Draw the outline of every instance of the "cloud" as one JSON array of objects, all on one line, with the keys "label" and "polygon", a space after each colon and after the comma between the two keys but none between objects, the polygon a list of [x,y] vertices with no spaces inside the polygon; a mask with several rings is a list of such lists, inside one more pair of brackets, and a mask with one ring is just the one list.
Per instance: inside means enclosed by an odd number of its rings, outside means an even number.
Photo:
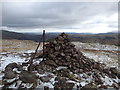
[{"label": "cloud", "polygon": [[[24,31],[24,30],[28,30],[30,31],[32,29],[36,30],[45,28],[50,30],[51,29],[55,29],[53,30],[57,31],[61,29],[67,31],[75,30],[81,32],[79,31],[85,30],[83,31],[90,29],[89,28],[93,29],[91,28],[98,26],[98,24],[104,23],[103,28],[106,24],[108,28],[112,27],[116,27],[117,20],[116,19],[113,15],[117,15],[117,11],[118,7],[117,8],[117,3],[105,2],[83,2],[43,2],[31,2],[27,3],[23,2],[3,2],[2,19],[3,19],[2,22],[3,26],[5,26],[14,29]],[[107,18],[108,17],[110,18]]]}]

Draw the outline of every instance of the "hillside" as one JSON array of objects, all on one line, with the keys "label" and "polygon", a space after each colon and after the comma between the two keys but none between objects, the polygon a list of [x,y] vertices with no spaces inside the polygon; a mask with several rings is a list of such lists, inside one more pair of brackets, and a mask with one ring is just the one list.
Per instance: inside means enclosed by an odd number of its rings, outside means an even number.
[{"label": "hillside", "polygon": [[73,35],[69,37],[73,40],[71,41],[79,41],[85,43],[96,43],[107,44],[120,45],[120,42],[118,42],[118,36],[120,36],[116,33],[108,33],[104,34],[96,34],[82,35]]},{"label": "hillside", "polygon": [[[13,32],[2,30],[2,39],[12,39],[25,40],[29,40],[38,41],[41,40],[41,36],[37,35],[33,35],[29,34],[31,35],[22,33]],[[40,40],[38,40],[38,39],[39,39]]]},{"label": "hillside", "polygon": [[[72,41],[79,41],[85,43],[94,43],[109,44],[116,45],[120,45],[120,42],[118,42],[118,35],[119,37],[118,33],[109,33],[95,34],[90,34],[76,33],[68,33],[69,37],[71,40]],[[42,36],[41,34],[39,35],[34,34],[30,33],[32,34],[26,33],[19,33],[7,31],[3,30],[2,33],[2,39],[11,39],[26,40],[41,41],[42,41]],[[58,35],[60,33],[46,33],[46,40],[48,40],[52,39]]]}]

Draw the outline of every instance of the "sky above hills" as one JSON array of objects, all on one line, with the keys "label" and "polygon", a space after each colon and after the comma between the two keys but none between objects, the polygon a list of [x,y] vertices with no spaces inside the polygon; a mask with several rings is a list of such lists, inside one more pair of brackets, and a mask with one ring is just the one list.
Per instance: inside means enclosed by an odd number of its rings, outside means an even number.
[{"label": "sky above hills", "polygon": [[99,33],[112,32],[116,32],[118,29],[118,3],[116,2],[38,2],[34,1],[36,2],[3,2],[2,5],[2,26],[1,28],[5,30],[20,32],[42,32],[43,28],[44,29],[48,32],[69,32],[88,33]]}]

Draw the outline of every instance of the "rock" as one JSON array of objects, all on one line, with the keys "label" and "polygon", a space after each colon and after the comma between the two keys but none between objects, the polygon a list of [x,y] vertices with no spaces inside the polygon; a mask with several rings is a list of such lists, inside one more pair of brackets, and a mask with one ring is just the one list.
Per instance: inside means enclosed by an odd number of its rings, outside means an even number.
[{"label": "rock", "polygon": [[64,39],[62,36],[58,36],[58,40],[63,41]]},{"label": "rock", "polygon": [[68,82],[67,84],[67,88],[70,90],[73,90],[73,88],[75,84],[73,83]]},{"label": "rock", "polygon": [[38,58],[42,58],[43,56],[43,51],[39,51],[37,54],[36,52],[35,59]]},{"label": "rock", "polygon": [[53,72],[53,69],[56,68],[52,65],[46,64],[46,61],[41,61],[43,62],[39,62],[41,63],[34,68],[38,71],[38,72],[42,74],[46,72]]},{"label": "rock", "polygon": [[60,90],[64,88],[66,90],[66,89],[71,90],[73,89],[74,83],[68,82],[67,83],[67,79],[65,77],[61,77],[59,76],[54,79],[57,81],[54,85],[55,86],[54,88],[55,90],[59,89],[57,90],[61,89]]},{"label": "rock", "polygon": [[65,56],[65,54],[63,53],[61,53],[61,56]]},{"label": "rock", "polygon": [[61,65],[65,66],[69,66],[70,64],[70,62],[65,62]]},{"label": "rock", "polygon": [[64,77],[58,76],[55,78],[55,81],[57,81],[61,83],[64,83],[68,80]]},{"label": "rock", "polygon": [[25,83],[36,83],[38,78],[35,74],[36,73],[30,73],[27,71],[22,71],[20,74],[20,80],[24,82]]},{"label": "rock", "polygon": [[53,76],[49,74],[50,75],[40,77],[41,81],[44,82],[49,82],[52,77],[53,79]]},{"label": "rock", "polygon": [[57,81],[54,85],[54,90],[62,90],[61,86]]},{"label": "rock", "polygon": [[63,33],[60,35],[64,38],[67,38],[69,36],[67,34]]},{"label": "rock", "polygon": [[57,64],[52,60],[48,60],[45,62],[48,66],[49,65],[57,67]]},{"label": "rock", "polygon": [[42,76],[44,77],[40,77],[40,80],[43,82],[49,82],[50,78],[46,76]]},{"label": "rock", "polygon": [[9,64],[5,67],[5,71],[9,71],[11,67],[11,69],[17,68],[18,64],[17,66],[17,63],[11,63]]},{"label": "rock", "polygon": [[[14,79],[13,81],[9,81],[9,82],[6,80],[2,81],[2,83],[6,86],[3,86],[8,88],[8,86],[9,86],[16,83],[18,80],[19,79]],[[1,88],[4,90],[8,90],[9,89],[5,89]]]},{"label": "rock", "polygon": [[61,88],[65,88],[66,86],[66,80],[68,80],[64,77],[61,77],[59,76],[54,79],[57,81],[54,85],[54,88],[55,90],[60,89],[61,90]]},{"label": "rock", "polygon": [[58,46],[56,46],[55,49],[55,51],[59,51],[60,47]]},{"label": "rock", "polygon": [[5,72],[12,71],[14,70],[10,67],[6,67],[8,68],[5,68]]},{"label": "rock", "polygon": [[109,74],[109,69],[103,69],[103,72],[107,74]]},{"label": "rock", "polygon": [[107,89],[108,87],[105,85],[102,85],[97,88]]},{"label": "rock", "polygon": [[113,78],[117,78],[115,77],[118,76],[118,72],[117,69],[112,67],[111,69],[110,67],[111,74],[109,75]]},{"label": "rock", "polygon": [[12,79],[16,77],[16,73],[13,71],[9,71],[5,72],[5,77],[4,75],[5,79]]},{"label": "rock", "polygon": [[120,80],[120,72],[118,70],[117,76]]},{"label": "rock", "polygon": [[69,56],[65,56],[66,60],[70,60],[72,58]]},{"label": "rock", "polygon": [[46,72],[40,67],[42,66],[39,65],[35,66],[35,71],[36,69],[39,74],[44,74]]},{"label": "rock", "polygon": [[35,70],[35,66],[37,65],[34,64],[32,64],[28,66],[28,71],[34,71]]},{"label": "rock", "polygon": [[61,86],[61,84],[57,82],[53,85],[55,86],[54,89],[55,90],[73,90],[74,83],[63,83]]},{"label": "rock", "polygon": [[22,65],[18,65],[18,71],[23,71],[23,66]]},{"label": "rock", "polygon": [[45,86],[44,85],[44,90],[49,90],[49,87]]},{"label": "rock", "polygon": [[120,86],[117,84],[113,83],[112,86],[114,88],[117,90],[120,89]]},{"label": "rock", "polygon": [[70,73],[70,70],[66,68],[62,68],[64,69],[61,69],[55,72],[56,74],[57,75],[62,77],[66,77],[71,80],[76,81],[78,80],[77,76],[76,78],[74,74]]},{"label": "rock", "polygon": [[55,57],[52,53],[48,56],[51,58],[55,58]]},{"label": "rock", "polygon": [[28,62],[24,62],[23,61],[22,66],[28,66],[29,63]]},{"label": "rock", "polygon": [[111,73],[113,73],[117,75],[117,71],[118,72],[116,68],[110,68]]},{"label": "rock", "polygon": [[85,71],[82,69],[78,69],[74,71],[77,73],[83,73]]},{"label": "rock", "polygon": [[103,81],[99,78],[97,78],[99,77],[95,78],[95,82],[98,84],[103,84]]},{"label": "rock", "polygon": [[98,88],[94,85],[90,83],[91,84],[88,84],[81,88],[80,90],[98,90]]}]

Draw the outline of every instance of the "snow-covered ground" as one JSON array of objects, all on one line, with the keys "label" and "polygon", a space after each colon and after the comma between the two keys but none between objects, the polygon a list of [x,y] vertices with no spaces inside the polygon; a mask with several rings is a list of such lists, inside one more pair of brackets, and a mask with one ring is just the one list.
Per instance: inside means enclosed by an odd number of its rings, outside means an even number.
[{"label": "snow-covered ground", "polygon": [[112,45],[103,45],[99,43],[83,43],[77,42],[73,42],[76,46],[77,48],[86,49],[100,50],[113,50],[118,51],[119,50],[118,46]]},{"label": "snow-covered ground", "polygon": [[[102,63],[102,62],[106,64],[108,66],[113,66],[118,67],[118,55],[117,51],[119,51],[117,46],[111,45],[102,45],[98,43],[90,44],[92,43],[87,43],[73,42],[76,46],[77,49],[81,51],[82,51],[83,54],[88,57],[95,60],[96,61],[98,61]],[[29,44],[28,41],[24,41],[18,40],[22,42],[17,43],[19,42],[16,43],[20,45],[16,45],[21,47],[17,47],[18,50],[19,48],[19,53],[18,51],[14,51],[13,53],[12,47],[13,49],[15,44],[12,46],[11,42],[12,44],[12,42],[15,43],[13,42],[15,41],[10,41],[10,45],[7,41],[4,42],[4,46],[5,45],[3,49],[3,52],[0,53],[1,65],[0,70],[3,70],[6,65],[12,62],[24,62],[25,60],[30,58],[30,57],[26,57],[27,53],[28,55],[29,56],[29,54],[35,52],[34,48],[35,49],[36,49],[35,47],[28,50],[28,48],[23,50],[24,49],[20,49],[23,48],[28,47],[26,46],[30,44],[33,45],[33,42],[29,41]],[[5,46],[7,47],[5,48],[10,48],[7,53],[6,50],[4,53],[4,50]],[[39,49],[40,51],[42,48],[42,44]],[[37,47],[38,42],[36,45],[34,41],[34,46],[35,44]],[[27,42],[27,45],[25,45],[25,42]],[[6,42],[8,43],[5,43]],[[30,49],[30,46],[29,47]]]},{"label": "snow-covered ground", "polygon": [[[4,69],[4,67],[8,64],[12,62],[25,62],[23,61],[29,58],[30,57],[24,57],[24,56],[28,54],[28,55],[29,56],[29,54],[35,52],[36,47],[38,43],[32,42],[34,41],[20,40],[5,40],[3,43],[3,50],[0,54],[1,64],[0,70]],[[76,48],[82,52],[85,56],[95,60],[96,61],[98,61],[102,63],[102,62],[106,64],[108,66],[113,66],[118,67],[118,52],[116,51],[119,51],[118,47],[114,45],[102,45],[98,43],[92,43],[94,44],[88,43],[83,43],[77,42],[73,42],[76,46]],[[42,48],[42,44],[39,49],[40,51]],[[12,51],[15,49],[15,44],[16,46],[16,51]],[[5,48],[9,48],[8,51],[6,51],[7,49]],[[35,45],[34,47],[33,49],[33,45]],[[26,42],[26,46],[25,44]]]},{"label": "snow-covered ground", "polygon": [[118,55],[120,51],[118,46],[112,45],[103,45],[98,43],[94,43],[90,44],[92,43],[87,43],[73,42],[76,46],[76,48],[82,52],[86,57],[93,59],[96,61],[103,63],[104,63],[109,67],[118,67]]}]

